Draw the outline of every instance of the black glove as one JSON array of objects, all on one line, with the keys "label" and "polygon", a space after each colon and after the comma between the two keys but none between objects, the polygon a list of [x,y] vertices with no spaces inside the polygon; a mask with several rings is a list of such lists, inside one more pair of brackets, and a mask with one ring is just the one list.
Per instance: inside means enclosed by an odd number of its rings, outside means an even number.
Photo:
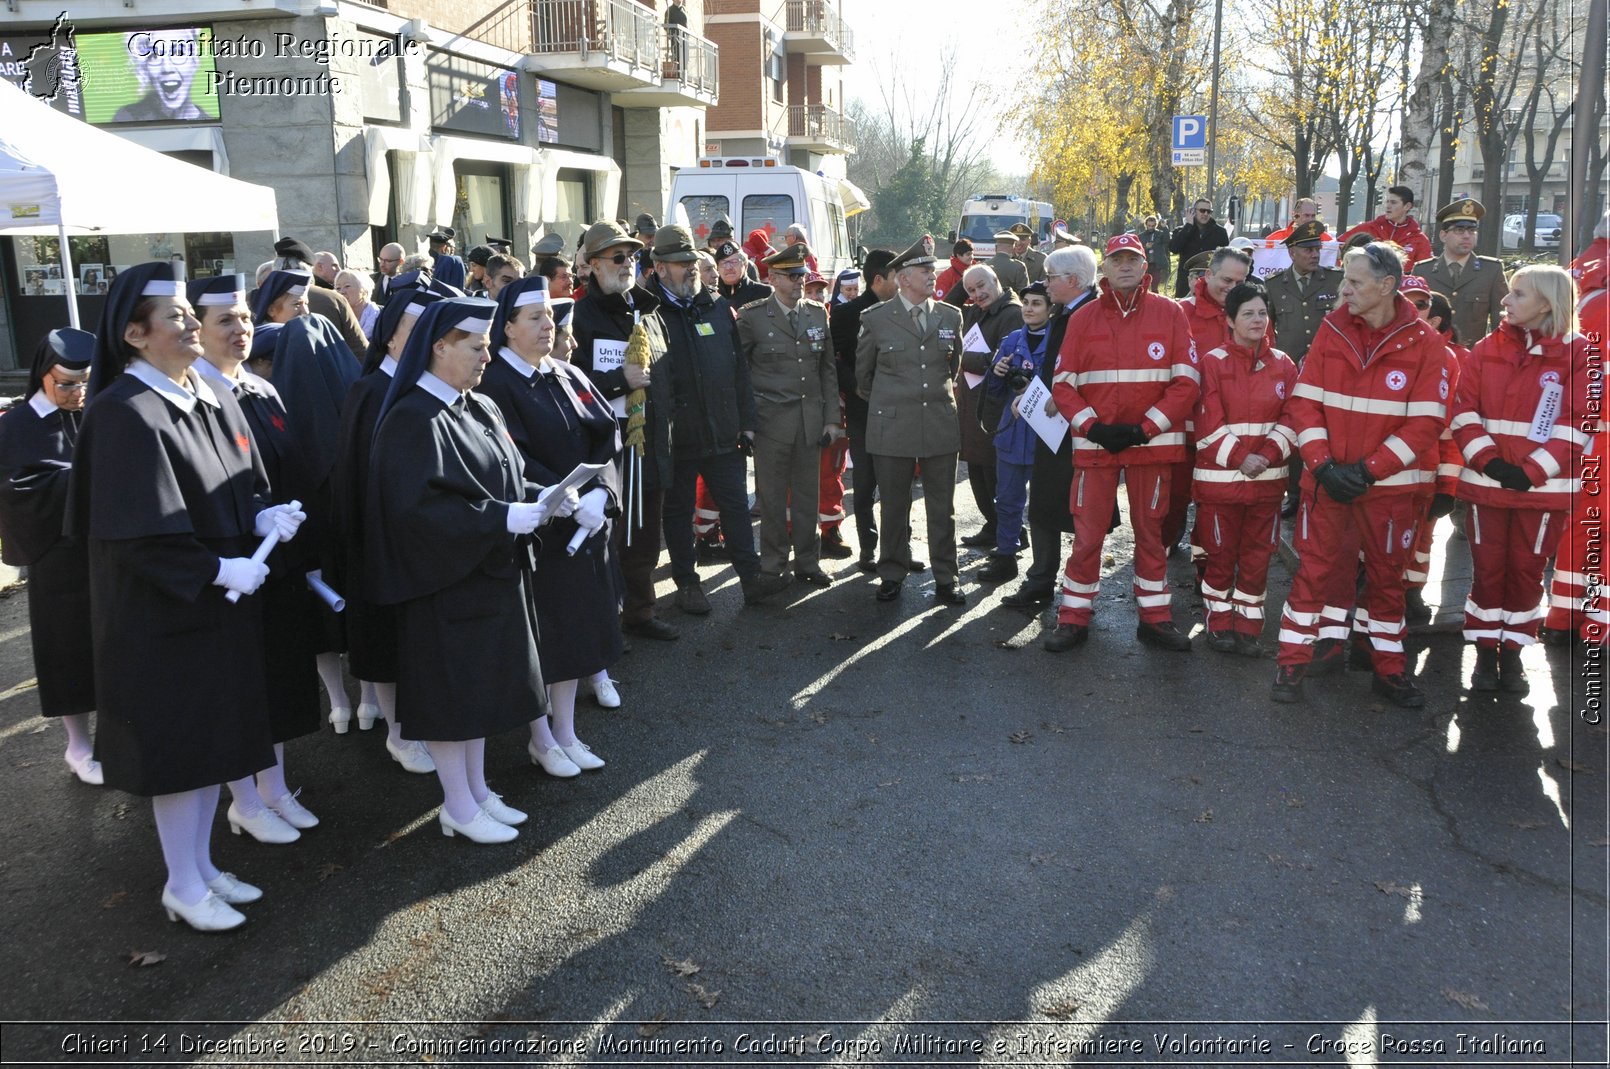
[{"label": "black glove", "polygon": [[1127,444],[1127,440],[1120,426],[1096,422],[1091,424],[1085,433],[1085,437],[1093,443],[1113,453],[1120,452]]},{"label": "black glove", "polygon": [[1521,467],[1496,457],[1484,466],[1483,473],[1507,489],[1515,491],[1527,491],[1533,488],[1532,480]]},{"label": "black glove", "polygon": [[1350,503],[1364,493],[1368,488],[1368,482],[1360,475],[1360,465],[1341,465],[1334,461],[1328,461],[1315,470],[1315,479],[1335,501],[1345,504]]},{"label": "black glove", "polygon": [[1456,498],[1452,495],[1441,493],[1436,493],[1427,513],[1431,519],[1438,519],[1449,515],[1453,510],[1457,502]]},{"label": "black glove", "polygon": [[1120,439],[1126,447],[1144,445],[1149,440],[1141,424],[1120,424],[1115,426],[1115,430],[1120,433]]}]

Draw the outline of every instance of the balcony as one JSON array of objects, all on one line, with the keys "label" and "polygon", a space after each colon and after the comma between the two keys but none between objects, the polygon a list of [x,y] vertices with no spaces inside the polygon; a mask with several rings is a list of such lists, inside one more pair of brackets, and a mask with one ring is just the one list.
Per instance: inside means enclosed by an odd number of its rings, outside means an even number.
[{"label": "balcony", "polygon": [[719,50],[717,45],[678,26],[664,28],[664,50],[660,69],[661,79],[658,85],[619,91],[613,94],[613,103],[621,107],[634,108],[691,106],[710,107],[716,104],[719,92],[718,61]]},{"label": "balcony", "polygon": [[587,88],[613,92],[660,86],[663,56],[662,31],[656,12],[630,0],[517,0],[508,6],[528,9],[530,26],[526,47],[504,45],[533,56],[528,63],[533,69],[561,76],[567,81]]},{"label": "balcony", "polygon": [[853,62],[854,54],[853,32],[826,0],[789,0],[786,6],[786,29],[783,40],[786,51],[804,54],[808,63],[824,65],[841,65]]},{"label": "balcony", "polygon": [[855,125],[854,121],[823,105],[791,105],[788,109],[788,126],[787,147],[825,153],[853,153],[855,149]]}]

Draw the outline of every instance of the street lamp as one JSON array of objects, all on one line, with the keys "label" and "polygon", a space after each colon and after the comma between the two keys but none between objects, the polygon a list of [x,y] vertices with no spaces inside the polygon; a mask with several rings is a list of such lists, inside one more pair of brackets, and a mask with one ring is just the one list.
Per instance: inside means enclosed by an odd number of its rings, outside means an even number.
[{"label": "street lamp", "polygon": [[1508,196],[1509,179],[1513,166],[1511,158],[1514,151],[1514,143],[1520,124],[1522,113],[1518,109],[1506,108],[1501,116],[1506,134],[1501,200],[1500,217],[1510,214]]}]

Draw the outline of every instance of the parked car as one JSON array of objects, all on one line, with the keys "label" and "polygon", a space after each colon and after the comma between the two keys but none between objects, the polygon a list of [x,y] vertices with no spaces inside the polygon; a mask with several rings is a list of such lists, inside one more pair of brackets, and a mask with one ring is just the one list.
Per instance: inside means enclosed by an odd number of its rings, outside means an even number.
[{"label": "parked car", "polygon": [[[1533,249],[1558,249],[1561,240],[1563,221],[1561,216],[1551,213],[1539,212],[1536,218]],[[1523,213],[1505,216],[1502,228],[1502,247],[1506,250],[1517,250],[1523,248],[1527,216]]]}]

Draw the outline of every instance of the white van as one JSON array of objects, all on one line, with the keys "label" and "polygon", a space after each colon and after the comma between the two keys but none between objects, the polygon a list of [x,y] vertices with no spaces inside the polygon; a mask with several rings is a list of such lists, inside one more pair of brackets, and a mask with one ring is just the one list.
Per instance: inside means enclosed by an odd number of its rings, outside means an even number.
[{"label": "white van", "polygon": [[697,167],[681,169],[674,177],[666,218],[687,225],[701,248],[713,224],[723,217],[731,223],[736,243],[741,244],[750,232],[759,228],[767,233],[773,248],[781,248],[785,229],[796,222],[805,227],[822,276],[832,279],[837,272],[852,266],[854,253],[847,233],[846,218],[869,207],[863,195],[852,185],[762,157],[703,157]]},{"label": "white van", "polygon": [[994,234],[1011,229],[1015,223],[1023,223],[1035,233],[1034,244],[1038,248],[1050,239],[1054,221],[1053,206],[1046,202],[1033,202],[1020,195],[1004,194],[978,194],[968,198],[963,205],[955,237],[969,238],[977,250],[992,250],[994,243]]}]

